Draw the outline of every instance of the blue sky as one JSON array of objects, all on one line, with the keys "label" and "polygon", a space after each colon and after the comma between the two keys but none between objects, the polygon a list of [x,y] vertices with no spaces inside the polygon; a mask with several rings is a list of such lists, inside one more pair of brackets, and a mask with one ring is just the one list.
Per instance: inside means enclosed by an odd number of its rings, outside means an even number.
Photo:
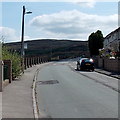
[{"label": "blue sky", "polygon": [[96,2],[93,4],[89,3],[77,2],[2,2],[2,16],[0,16],[2,20],[2,25],[0,28],[1,36],[3,35],[5,39],[5,42],[18,41],[20,41],[21,31],[21,24],[22,10],[22,6],[25,5],[26,9],[26,11],[32,11],[32,14],[28,15],[26,13],[25,18],[25,40],[29,40],[41,38],[50,38],[61,39],[82,40],[87,40],[89,35],[93,32],[95,32],[99,29],[102,31],[104,36],[108,34],[110,32],[118,27],[118,3],[116,2]]}]

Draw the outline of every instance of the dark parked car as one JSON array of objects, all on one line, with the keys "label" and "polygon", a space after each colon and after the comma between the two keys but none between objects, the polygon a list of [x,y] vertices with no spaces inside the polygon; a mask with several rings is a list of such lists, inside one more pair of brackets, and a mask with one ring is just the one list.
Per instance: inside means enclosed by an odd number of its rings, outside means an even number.
[{"label": "dark parked car", "polygon": [[94,63],[93,59],[89,58],[80,58],[77,62],[77,70],[90,70],[94,71]]}]

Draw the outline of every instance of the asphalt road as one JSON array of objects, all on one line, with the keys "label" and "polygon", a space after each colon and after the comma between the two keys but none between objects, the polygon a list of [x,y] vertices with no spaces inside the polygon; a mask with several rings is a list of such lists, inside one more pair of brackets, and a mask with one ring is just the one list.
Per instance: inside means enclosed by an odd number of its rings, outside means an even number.
[{"label": "asphalt road", "polygon": [[[106,76],[95,72],[79,71],[75,71],[75,64],[72,60],[71,62],[65,61],[61,61],[63,62],[56,62],[51,64],[51,65],[43,67],[39,72],[37,77],[36,88],[38,105],[39,113],[40,113],[39,117],[41,118],[45,117],[50,118],[117,118],[118,116],[118,92],[110,87],[111,86],[117,88],[117,79]],[[110,82],[109,86],[101,83],[109,83],[108,79]]]}]

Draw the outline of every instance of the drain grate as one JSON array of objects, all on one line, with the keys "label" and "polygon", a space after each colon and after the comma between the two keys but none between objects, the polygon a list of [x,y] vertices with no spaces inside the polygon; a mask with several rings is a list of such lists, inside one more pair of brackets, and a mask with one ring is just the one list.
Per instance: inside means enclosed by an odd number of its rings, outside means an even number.
[{"label": "drain grate", "polygon": [[38,80],[37,85],[41,85],[54,84],[58,84],[60,82],[57,80],[49,80],[47,81],[39,81]]}]

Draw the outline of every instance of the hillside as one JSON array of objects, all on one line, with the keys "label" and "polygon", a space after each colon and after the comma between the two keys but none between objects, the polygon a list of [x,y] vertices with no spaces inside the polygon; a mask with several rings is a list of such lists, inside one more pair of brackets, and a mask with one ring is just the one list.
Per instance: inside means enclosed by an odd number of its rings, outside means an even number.
[{"label": "hillside", "polygon": [[[40,56],[55,57],[59,56],[61,58],[70,58],[79,56],[85,54],[87,56],[89,56],[88,47],[88,42],[86,41],[78,41],[64,40],[60,40],[44,39],[39,39],[41,40],[37,40],[25,41],[25,44],[27,44],[27,49],[25,49],[25,55],[28,56]],[[11,43],[7,43],[4,45],[9,46],[11,52],[12,51],[16,51],[20,53],[21,47],[21,42],[15,42]]]}]

